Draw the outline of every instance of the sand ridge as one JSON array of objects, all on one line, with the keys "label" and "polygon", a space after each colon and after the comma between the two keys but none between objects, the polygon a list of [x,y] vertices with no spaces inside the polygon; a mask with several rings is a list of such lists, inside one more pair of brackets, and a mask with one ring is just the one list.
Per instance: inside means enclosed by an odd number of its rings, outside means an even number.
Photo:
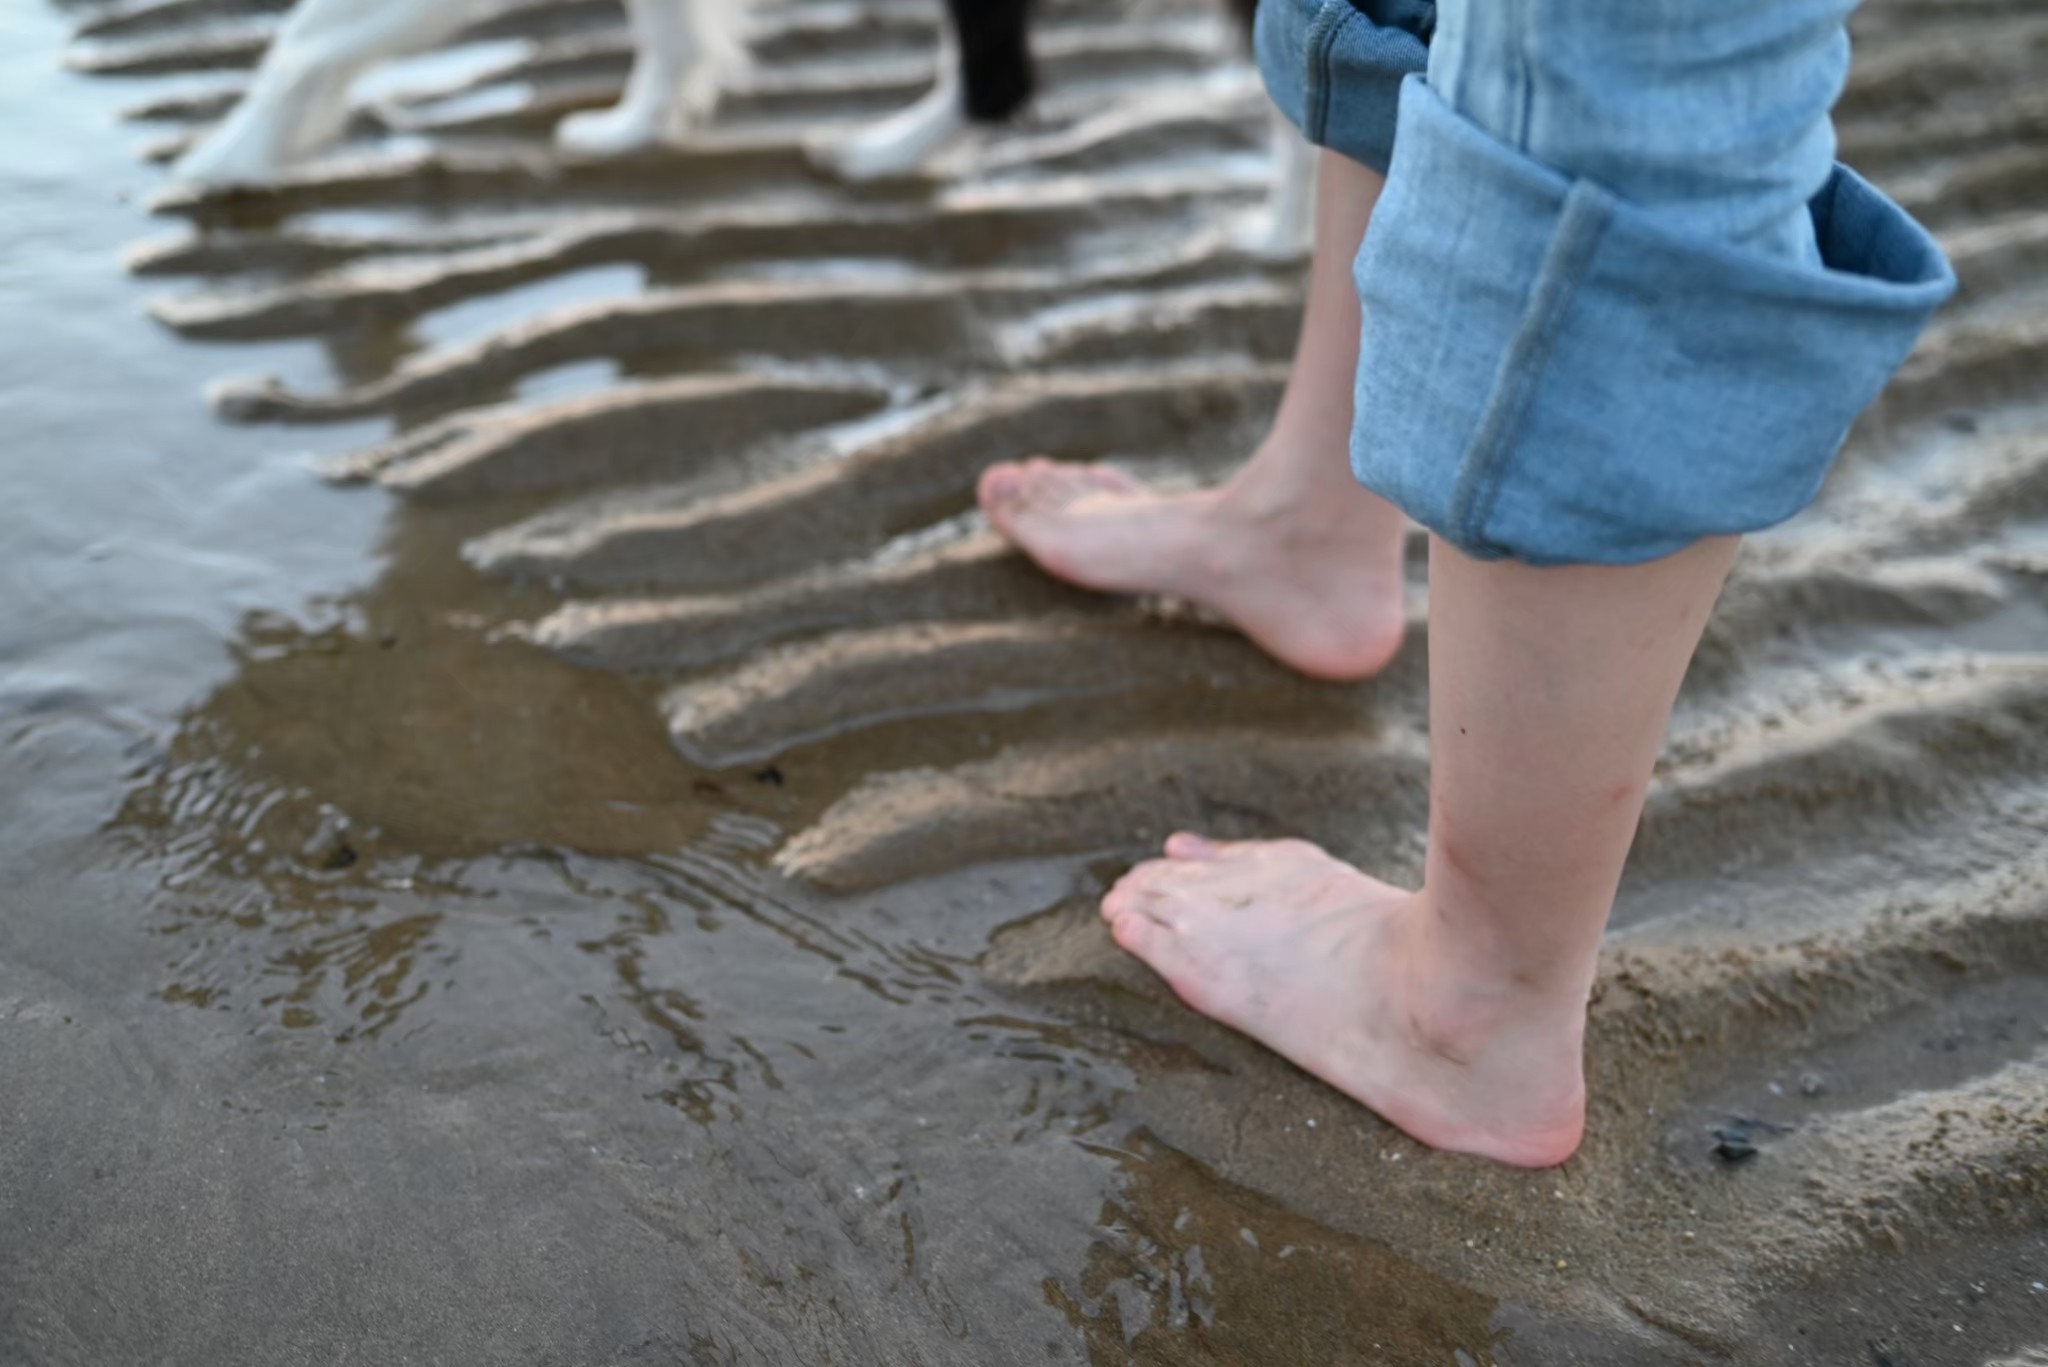
[{"label": "sand ridge", "polygon": [[[160,323],[203,340],[386,333],[408,338],[397,361],[324,391],[259,377],[215,390],[226,419],[301,424],[389,414],[397,433],[329,469],[469,519],[468,561],[492,578],[550,591],[512,630],[576,663],[632,674],[676,747],[706,769],[827,775],[775,812],[764,854],[819,923],[971,899],[1006,867],[1059,869],[1071,891],[996,928],[971,970],[982,988],[1057,1016],[1143,1079],[1130,1101],[1169,1188],[1196,1162],[1279,1225],[1305,1218],[1353,1257],[1390,1249],[1467,1318],[1504,1299],[1580,1326],[1586,1338],[1537,1361],[1846,1361],[1788,1343],[1802,1300],[1832,1302],[1841,1353],[1940,1362],[1948,1268],[2029,1258],[2048,1199],[2048,225],[2048,131],[2038,91],[2048,25],[2022,0],[1871,1],[1858,21],[1858,68],[1841,110],[1844,157],[1875,172],[1952,250],[1964,290],[1859,429],[1817,508],[1747,550],[1681,699],[1597,990],[1590,1047],[1597,1108],[1587,1152],[1555,1174],[1510,1174],[1427,1153],[1294,1071],[1186,1012],[1105,937],[1089,903],[1107,871],[1177,826],[1312,836],[1397,878],[1415,875],[1427,802],[1421,583],[1407,650],[1386,678],[1349,689],[1290,680],[1213,625],[1050,585],[995,542],[970,509],[979,468],[1007,456],[1112,457],[1159,479],[1207,479],[1242,455],[1277,396],[1297,311],[1294,280],[1236,252],[1224,229],[1258,194],[1259,97],[1176,24],[1052,6],[1047,101],[1033,122],[914,181],[850,191],[809,172],[797,139],[821,119],[860,118],[913,90],[930,19],[921,7],[796,0],[766,7],[760,81],[700,143],[662,155],[562,166],[538,150],[552,114],[608,98],[626,53],[611,13],[581,0],[516,0],[475,33],[536,38],[521,55],[360,112],[362,144],[268,192],[164,195],[155,207],[190,232],[137,249],[136,270],[200,283],[153,305]],[[163,0],[87,20],[78,63],[96,73],[236,71],[256,59],[274,7],[223,0]],[[545,302],[476,336],[422,343],[409,332],[442,311],[621,264],[648,282],[619,298]],[[1173,1300],[1149,1306],[1075,1303],[1096,1361],[1174,1361]],[[2021,1285],[1972,1324],[1999,1360],[2030,1361]],[[168,156],[221,102],[196,95],[137,107],[137,116],[183,127],[154,152]],[[1271,1325],[1205,1349],[1215,1361],[1283,1360]],[[463,100],[513,81],[532,88],[512,113],[467,115]],[[1916,1306],[1910,1345],[1841,1327]],[[431,135],[429,149],[386,153],[374,139],[393,127]],[[1715,1129],[1747,1135],[1755,1157],[1717,1157]],[[547,379],[577,365],[603,371],[564,396]]]}]

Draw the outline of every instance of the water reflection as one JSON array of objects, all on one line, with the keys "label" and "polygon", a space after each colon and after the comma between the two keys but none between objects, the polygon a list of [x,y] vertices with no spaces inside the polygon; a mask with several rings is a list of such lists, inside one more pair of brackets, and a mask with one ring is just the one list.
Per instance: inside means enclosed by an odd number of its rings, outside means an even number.
[{"label": "water reflection", "polygon": [[1219,1178],[1194,1159],[1137,1131],[1115,1147],[1093,1146],[1115,1162],[1125,1181],[1101,1208],[1100,1233],[1078,1278],[1047,1277],[1043,1294],[1085,1338],[1094,1367],[1207,1363],[1374,1364],[1378,1367],[1445,1367],[1451,1364],[1495,1364],[1505,1336],[1493,1327],[1494,1301],[1406,1262],[1382,1247],[1346,1236]]},{"label": "water reflection", "polygon": [[377,1036],[400,1022],[454,967],[439,930],[451,907],[492,895],[474,861],[507,850],[575,849],[605,853],[676,848],[702,833],[729,796],[703,786],[673,758],[650,710],[630,685],[588,677],[520,645],[491,643],[482,630],[449,626],[460,594],[416,592],[420,561],[393,575],[362,598],[311,605],[304,620],[252,612],[233,646],[236,673],[182,717],[172,737],[136,771],[112,827],[161,880],[155,928],[173,948],[164,1000],[203,1008],[252,1010],[284,1029],[321,1029],[338,1041]]}]

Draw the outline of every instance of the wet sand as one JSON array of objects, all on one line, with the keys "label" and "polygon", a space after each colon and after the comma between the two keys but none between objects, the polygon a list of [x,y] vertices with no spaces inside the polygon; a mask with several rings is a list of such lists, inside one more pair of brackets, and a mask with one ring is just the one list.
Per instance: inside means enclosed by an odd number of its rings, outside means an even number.
[{"label": "wet sand", "polygon": [[1844,150],[1942,235],[1965,289],[1870,416],[1814,511],[1750,544],[1687,684],[1612,932],[1593,1012],[1590,1142],[1561,1170],[1528,1175],[1429,1153],[1273,1057],[1190,1014],[1102,934],[1092,899],[1171,828],[1311,836],[1393,878],[1417,873],[1425,813],[1424,592],[1417,567],[1409,648],[1386,677],[1356,688],[1309,684],[1170,604],[1101,600],[1046,582],[972,516],[974,474],[1005,455],[1109,456],[1162,479],[1211,478],[1255,440],[1285,372],[1299,283],[1228,246],[1264,175],[1258,94],[1183,17],[1052,5],[1045,107],[943,176],[848,190],[806,170],[797,137],[913,93],[931,32],[924,5],[768,4],[758,82],[695,147],[565,168],[544,150],[553,117],[607,99],[625,70],[617,14],[578,0],[508,0],[453,53],[389,77],[345,154],[261,195],[165,193],[124,144],[145,128],[160,158],[217,115],[275,18],[262,0],[160,0],[21,16],[7,67],[47,142],[12,175],[15,309],[52,327],[5,343],[27,421],[0,565],[23,609],[0,642],[0,1092],[0,1363],[440,1361],[470,1363],[2031,1363],[2048,1345],[2048,538],[2048,18],[2019,0],[1870,1],[1841,118]]}]

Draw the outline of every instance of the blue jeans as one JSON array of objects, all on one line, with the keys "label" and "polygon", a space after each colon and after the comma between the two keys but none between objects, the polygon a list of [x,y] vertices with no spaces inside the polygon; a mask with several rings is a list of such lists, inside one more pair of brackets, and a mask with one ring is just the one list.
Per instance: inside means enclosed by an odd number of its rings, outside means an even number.
[{"label": "blue jeans", "polygon": [[1901,209],[1836,160],[1829,111],[1847,75],[1849,0],[1307,0],[1262,0],[1256,39],[1269,92],[1311,140],[1388,174],[1354,273],[1364,312],[1351,458],[1358,480],[1467,553],[1539,564],[1642,562],[1708,536],[1753,531],[1787,519],[1812,501],[1851,424],[1902,361],[1955,280],[1935,241]]}]

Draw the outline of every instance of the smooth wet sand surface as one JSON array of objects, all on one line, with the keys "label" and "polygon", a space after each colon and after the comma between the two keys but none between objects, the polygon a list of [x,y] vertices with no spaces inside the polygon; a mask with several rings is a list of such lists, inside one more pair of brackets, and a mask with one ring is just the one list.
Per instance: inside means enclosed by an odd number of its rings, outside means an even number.
[{"label": "smooth wet sand surface", "polygon": [[808,172],[797,139],[917,92],[935,5],[764,0],[761,71],[718,129],[686,151],[564,168],[545,152],[553,117],[609,99],[625,68],[617,14],[585,0],[501,0],[453,52],[382,78],[346,153],[265,194],[167,193],[152,166],[220,111],[275,19],[265,0],[33,4],[0,17],[3,123],[33,134],[0,170],[0,387],[11,431],[0,560],[0,1255],[0,1364],[1545,1364],[2020,1364],[2048,1358],[2048,117],[2048,16],[2024,0],[1869,0],[1841,121],[1845,151],[1942,235],[1965,289],[1854,440],[1817,508],[1749,546],[1684,693],[1618,913],[1592,1016],[1590,1142],[1563,1169],[1531,1175],[1431,1154],[1254,1046],[1189,1014],[1102,933],[1094,897],[1170,829],[1308,836],[1396,878],[1420,863],[1427,759],[1420,557],[1408,652],[1370,685],[1310,684],[1172,605],[1094,599],[1033,574],[971,515],[975,474],[1005,456],[1112,457],[1163,480],[1212,478],[1255,440],[1285,375],[1298,285],[1226,245],[1264,175],[1259,98],[1180,10],[1051,4],[1039,117],[939,176],[850,191]]}]

